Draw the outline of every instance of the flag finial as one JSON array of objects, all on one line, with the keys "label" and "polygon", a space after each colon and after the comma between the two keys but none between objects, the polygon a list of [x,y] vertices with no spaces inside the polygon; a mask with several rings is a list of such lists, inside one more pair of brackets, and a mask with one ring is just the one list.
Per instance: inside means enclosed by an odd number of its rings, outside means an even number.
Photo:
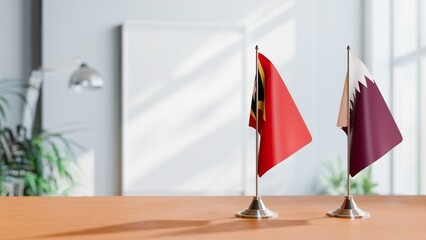
[{"label": "flag finial", "polygon": [[257,44],[255,47],[255,50],[258,50],[259,48]]},{"label": "flag finial", "polygon": [[351,50],[350,46],[348,44],[347,49],[347,50]]}]

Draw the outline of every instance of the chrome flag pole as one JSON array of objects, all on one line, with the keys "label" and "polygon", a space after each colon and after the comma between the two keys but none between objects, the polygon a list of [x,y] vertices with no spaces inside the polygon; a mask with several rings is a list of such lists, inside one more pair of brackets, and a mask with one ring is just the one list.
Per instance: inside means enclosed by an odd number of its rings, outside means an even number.
[{"label": "chrome flag pole", "polygon": [[258,81],[259,79],[258,74],[259,70],[258,61],[258,47],[257,44],[255,48],[256,52],[256,70],[255,81],[256,105],[255,111],[256,113],[256,182],[255,186],[256,190],[252,201],[248,208],[242,211],[236,212],[236,216],[240,218],[254,218],[258,219],[267,218],[274,218],[278,216],[278,214],[268,209],[263,202],[259,194],[258,187],[259,176],[258,172],[259,160],[259,131],[258,133],[259,125],[258,121],[259,115],[259,108],[258,104],[259,98],[259,93],[258,88],[259,90]]},{"label": "chrome flag pole", "polygon": [[352,195],[350,193],[350,163],[351,165],[350,156],[350,132],[351,134],[350,125],[350,84],[349,59],[350,50],[350,46],[347,46],[347,78],[346,85],[347,93],[346,91],[347,97],[347,109],[346,107],[347,113],[347,193],[343,202],[340,207],[334,210],[327,212],[327,215],[331,217],[349,218],[353,219],[358,218],[367,218],[371,215],[369,213],[362,210],[357,206],[354,200]]}]

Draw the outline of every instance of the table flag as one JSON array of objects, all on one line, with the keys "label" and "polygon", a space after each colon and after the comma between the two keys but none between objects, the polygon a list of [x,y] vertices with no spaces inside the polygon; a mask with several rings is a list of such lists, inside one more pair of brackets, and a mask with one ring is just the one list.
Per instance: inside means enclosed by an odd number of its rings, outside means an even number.
[{"label": "table flag", "polygon": [[[259,112],[258,131],[261,137],[260,142],[258,169],[259,176],[261,176],[273,167],[312,141],[310,133],[299,111],[282,79],[273,64],[263,55],[259,52],[258,57],[258,84],[259,88],[258,103]],[[256,129],[256,87],[254,90],[251,106],[249,125]]]},{"label": "table flag", "polygon": [[[347,73],[341,101],[340,109],[338,117],[337,126],[342,128],[348,134],[349,148],[350,176],[354,176],[359,172],[377,160],[397,145],[402,141],[402,136],[393,118],[391,113],[378,88],[371,74],[366,67],[352,52],[349,56],[349,84]],[[349,88],[350,106],[348,107],[348,86]],[[348,125],[348,109],[350,113]]]}]

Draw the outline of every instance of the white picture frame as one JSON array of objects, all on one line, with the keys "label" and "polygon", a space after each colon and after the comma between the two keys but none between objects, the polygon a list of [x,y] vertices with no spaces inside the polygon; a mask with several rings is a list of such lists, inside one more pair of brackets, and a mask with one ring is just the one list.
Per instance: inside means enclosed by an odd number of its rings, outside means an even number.
[{"label": "white picture frame", "polygon": [[244,195],[246,183],[246,150],[248,114],[250,85],[247,80],[246,32],[244,27],[224,24],[127,21],[122,25],[122,87],[121,91],[122,195]]}]

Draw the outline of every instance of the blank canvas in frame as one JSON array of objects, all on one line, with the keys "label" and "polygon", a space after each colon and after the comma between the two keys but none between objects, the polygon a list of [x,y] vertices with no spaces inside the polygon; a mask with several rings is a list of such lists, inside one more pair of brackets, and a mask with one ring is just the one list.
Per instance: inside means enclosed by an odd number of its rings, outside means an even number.
[{"label": "blank canvas in frame", "polygon": [[244,115],[246,106],[244,97],[244,36],[241,30],[233,27],[196,24],[169,24],[132,22],[124,24],[122,30],[122,59],[123,63],[122,98],[122,195],[210,195],[241,194],[243,190],[243,132],[248,120]]}]

